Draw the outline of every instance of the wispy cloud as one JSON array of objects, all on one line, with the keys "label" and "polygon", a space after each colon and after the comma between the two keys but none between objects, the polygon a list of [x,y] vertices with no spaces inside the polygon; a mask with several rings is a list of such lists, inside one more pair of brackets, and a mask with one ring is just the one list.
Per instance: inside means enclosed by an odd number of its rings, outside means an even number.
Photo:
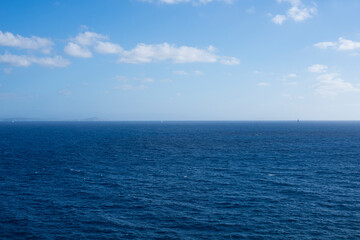
[{"label": "wispy cloud", "polygon": [[119,63],[131,63],[135,64],[140,63],[145,63],[165,61],[170,61],[174,63],[213,63],[218,62],[222,64],[229,65],[235,65],[241,63],[237,58],[231,57],[219,56],[215,54],[214,47],[210,46],[206,49],[201,49],[193,47],[186,46],[182,46],[178,47],[167,43],[161,44],[155,44],[151,45],[145,44],[139,44],[134,48],[128,51],[124,51],[120,56]]},{"label": "wispy cloud", "polygon": [[65,53],[74,57],[89,58],[93,56],[91,49],[101,54],[114,54],[119,56],[118,63],[130,63],[134,64],[167,61],[174,63],[213,63],[217,62],[226,65],[236,65],[241,62],[236,57],[220,56],[216,54],[216,50],[213,46],[203,49],[187,46],[177,46],[173,44],[166,43],[158,44],[147,44],[141,43],[136,45],[133,49],[125,50],[119,45],[108,41],[104,42],[103,39],[107,39],[109,37],[92,32],[86,32],[84,33],[80,33],[67,44],[64,49]]},{"label": "wispy cloud", "polygon": [[232,0],[140,0],[140,1],[152,3],[156,3],[171,4],[189,3],[191,3],[195,5],[202,5],[213,2],[220,2],[231,3],[234,1]]},{"label": "wispy cloud", "polygon": [[192,75],[200,76],[205,74],[202,71],[196,70],[192,72],[188,72],[181,70],[176,70],[178,71],[173,71],[173,74],[178,75],[186,76],[194,74]]},{"label": "wispy cloud", "polygon": [[338,73],[326,73],[328,69],[328,66],[320,64],[315,64],[308,67],[308,71],[314,73],[321,73],[321,74],[317,76],[316,81],[317,79],[317,84],[313,85],[315,94],[323,96],[335,96],[339,94],[339,93],[354,92],[359,92],[360,90],[359,88],[355,87],[352,83],[344,81],[339,75]]},{"label": "wispy cloud", "polygon": [[86,31],[86,32],[79,33],[75,38],[71,39],[71,41],[76,43],[80,45],[89,46],[93,45],[99,41],[99,40],[108,39],[108,37],[104,35],[93,32]]},{"label": "wispy cloud", "polygon": [[293,73],[288,74],[284,75],[282,80],[285,85],[297,85],[298,83],[299,82],[293,80],[296,79],[298,77],[297,74]]},{"label": "wispy cloud", "polygon": [[277,0],[278,4],[279,3],[285,2],[290,4],[290,7],[285,14],[279,14],[275,15],[272,19],[273,22],[279,25],[283,24],[284,21],[288,19],[292,19],[296,22],[301,22],[305,20],[314,16],[317,12],[317,10],[316,5],[311,6],[307,6],[302,3],[301,0]]},{"label": "wispy cloud", "polygon": [[104,35],[103,35],[93,32],[85,31],[87,32],[82,32],[78,34],[75,38],[71,38],[69,43],[65,46],[64,51],[67,54],[74,57],[89,58],[93,57],[91,50],[88,48],[96,44],[99,44],[100,40],[107,39],[108,37]]},{"label": "wispy cloud", "polygon": [[339,94],[339,93],[354,92],[359,92],[360,90],[360,89],[355,87],[349,82],[344,81],[337,73],[327,73],[319,76],[317,78],[318,83],[314,86],[315,88],[315,93],[319,95],[326,96],[335,96]]},{"label": "wispy cloud", "polygon": [[205,74],[203,72],[199,70],[196,70],[192,72],[194,73],[194,74],[198,76],[203,75]]},{"label": "wispy cloud", "polygon": [[[4,32],[0,31],[0,46],[8,47],[12,47],[25,50],[36,50],[43,54],[50,54],[54,44],[51,40],[47,38],[43,38],[35,36],[25,37],[18,34],[14,34],[9,32]],[[47,67],[55,68],[58,67],[64,67],[69,66],[70,62],[60,56],[55,55],[55,56],[40,57],[32,54],[30,55],[14,55],[5,50],[5,54],[0,54],[0,63],[7,64],[12,66],[25,67],[35,64]],[[10,70],[4,72],[8,74],[12,71]]]},{"label": "wispy cloud", "polygon": [[272,18],[272,20],[273,22],[280,25],[288,18],[284,15],[278,14],[276,15]]},{"label": "wispy cloud", "polygon": [[93,57],[92,49],[93,50],[101,54],[120,54],[123,50],[121,46],[107,41],[109,37],[95,32],[86,31],[80,33],[75,37],[70,39],[68,43],[64,48],[64,52],[69,55],[75,57],[85,58],[89,58]]},{"label": "wispy cloud", "polygon": [[70,42],[65,46],[64,51],[67,54],[74,57],[86,58],[90,58],[93,56],[91,51],[87,48],[72,42]]},{"label": "wispy cloud", "polygon": [[295,78],[298,76],[294,73],[289,73],[291,74],[284,75],[284,78]]},{"label": "wispy cloud", "polygon": [[123,82],[136,82],[146,84],[155,82],[156,81],[152,78],[142,78],[132,77],[128,77],[119,75],[114,78],[116,81]]},{"label": "wispy cloud", "polygon": [[147,89],[149,85],[155,82],[156,81],[152,78],[141,78],[133,77],[121,76],[119,75],[115,77],[116,82],[117,81],[122,83],[121,84],[114,87],[115,89],[124,91],[143,90]]},{"label": "wispy cloud", "polygon": [[144,90],[148,87],[147,86],[143,84],[139,85],[127,84],[121,84],[123,85],[119,85],[114,88],[116,89],[125,91],[136,90]]},{"label": "wispy cloud", "polygon": [[304,98],[304,96],[299,95],[295,95],[287,93],[280,95],[285,98],[287,98],[292,101],[295,100],[303,100]]},{"label": "wispy cloud", "polygon": [[343,38],[339,38],[339,43],[338,50],[344,50],[342,51],[351,50],[359,49],[360,47],[360,42],[354,42],[356,41],[348,40]]},{"label": "wispy cloud", "polygon": [[328,66],[320,64],[316,64],[312,65],[308,67],[308,71],[314,73],[319,73],[326,72],[328,68]]},{"label": "wispy cloud", "polygon": [[321,42],[314,44],[314,46],[319,48],[324,49],[333,48],[342,51],[346,51],[360,49],[360,42],[358,42],[346,39],[342,37],[340,37],[337,42],[331,42],[327,41],[325,42]]},{"label": "wispy cloud", "polygon": [[69,65],[70,63],[69,61],[65,59],[60,56],[50,57],[39,57],[24,55],[15,55],[8,53],[4,53],[6,54],[0,55],[0,63],[3,63],[8,64],[14,66],[26,67],[31,65],[33,64],[37,64],[43,66],[55,68],[56,67],[65,67]]},{"label": "wispy cloud", "polygon": [[215,54],[210,50],[204,49],[206,50],[199,49],[192,47],[183,46],[179,47],[174,46],[167,43],[150,45],[144,44],[138,44],[134,49],[124,52],[120,57],[119,62],[132,63],[142,63],[157,62],[161,61],[170,60],[176,63],[197,62],[216,62],[217,58]]},{"label": "wispy cloud", "polygon": [[95,51],[102,54],[121,54],[123,52],[123,48],[120,45],[109,42],[103,42],[99,41],[95,47]]},{"label": "wispy cloud", "polygon": [[14,35],[13,33],[0,31],[0,46],[13,47],[15,47],[20,49],[24,49],[39,50],[45,53],[50,53],[51,49],[54,44],[52,41],[46,38],[43,38],[35,36],[28,37],[24,37],[18,34]]},{"label": "wispy cloud", "polygon": [[189,73],[185,71],[181,70],[178,70],[173,72],[175,75],[180,75],[185,76],[189,75]]},{"label": "wispy cloud", "polygon": [[330,47],[336,47],[337,45],[337,43],[335,42],[321,42],[314,44],[314,46],[322,49],[326,49]]}]

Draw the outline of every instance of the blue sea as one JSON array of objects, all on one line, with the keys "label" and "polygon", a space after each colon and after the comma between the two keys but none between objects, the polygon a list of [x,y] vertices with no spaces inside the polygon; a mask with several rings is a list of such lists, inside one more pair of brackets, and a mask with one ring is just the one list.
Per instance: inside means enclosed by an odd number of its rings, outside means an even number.
[{"label": "blue sea", "polygon": [[0,239],[302,239],[360,239],[360,122],[284,122],[13,122],[0,122]]}]

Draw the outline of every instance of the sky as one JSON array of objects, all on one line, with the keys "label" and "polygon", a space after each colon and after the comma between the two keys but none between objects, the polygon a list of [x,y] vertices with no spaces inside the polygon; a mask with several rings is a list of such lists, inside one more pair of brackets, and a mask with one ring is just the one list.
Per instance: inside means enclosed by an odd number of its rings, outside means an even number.
[{"label": "sky", "polygon": [[360,0],[265,0],[66,0],[2,0],[0,4],[0,119],[19,118],[34,120],[81,120],[92,119],[116,121],[185,120],[360,120]]}]

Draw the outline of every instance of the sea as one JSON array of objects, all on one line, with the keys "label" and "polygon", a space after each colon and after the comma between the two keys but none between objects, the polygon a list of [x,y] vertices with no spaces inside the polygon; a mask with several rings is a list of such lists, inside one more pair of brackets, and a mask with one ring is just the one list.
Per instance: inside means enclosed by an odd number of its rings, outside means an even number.
[{"label": "sea", "polygon": [[0,122],[0,239],[271,239],[337,239],[360,239],[360,122],[265,121],[223,122]]}]

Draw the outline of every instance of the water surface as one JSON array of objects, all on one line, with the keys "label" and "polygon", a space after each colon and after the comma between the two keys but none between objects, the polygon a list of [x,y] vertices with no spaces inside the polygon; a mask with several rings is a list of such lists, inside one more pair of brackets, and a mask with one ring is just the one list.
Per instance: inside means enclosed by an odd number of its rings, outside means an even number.
[{"label": "water surface", "polygon": [[245,239],[360,239],[360,122],[129,122],[19,122],[11,123],[1,122],[0,127],[0,239],[7,239]]}]

